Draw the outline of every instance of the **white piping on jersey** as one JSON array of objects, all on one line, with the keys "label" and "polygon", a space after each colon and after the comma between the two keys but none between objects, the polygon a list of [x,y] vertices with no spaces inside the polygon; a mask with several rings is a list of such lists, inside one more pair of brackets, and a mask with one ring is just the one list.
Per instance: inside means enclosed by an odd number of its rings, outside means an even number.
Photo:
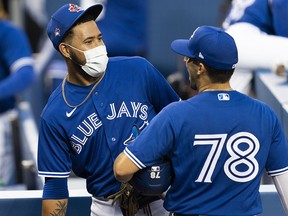
[{"label": "white piping on jersey", "polygon": [[33,66],[34,64],[34,59],[31,57],[24,57],[22,58],[21,58],[17,60],[11,65],[10,70],[13,74],[15,72],[20,68],[26,66]]},{"label": "white piping on jersey", "polygon": [[40,176],[47,177],[51,177],[60,178],[69,177],[69,176],[71,172],[52,172],[38,171],[38,175]]},{"label": "white piping on jersey", "polygon": [[288,172],[288,167],[287,167],[277,170],[268,171],[268,174],[271,176],[273,176],[281,174]]},{"label": "white piping on jersey", "polygon": [[141,161],[138,161],[140,160],[136,158],[127,147],[124,149],[124,152],[129,159],[132,160],[133,163],[140,169],[142,169],[146,167]]},{"label": "white piping on jersey", "polygon": [[50,172],[46,171],[48,172],[44,171],[39,171],[39,173],[48,174],[68,174],[71,172]]},{"label": "white piping on jersey", "polygon": [[139,128],[141,132],[144,128],[145,127],[149,125],[149,121],[144,121],[142,125],[139,127]]}]

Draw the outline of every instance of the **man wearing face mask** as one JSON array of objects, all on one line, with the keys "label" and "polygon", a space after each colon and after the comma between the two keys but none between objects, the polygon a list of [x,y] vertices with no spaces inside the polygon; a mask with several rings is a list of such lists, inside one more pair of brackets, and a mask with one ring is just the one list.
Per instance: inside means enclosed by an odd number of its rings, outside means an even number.
[{"label": "man wearing face mask", "polygon": [[[154,116],[170,103],[179,100],[178,96],[158,70],[142,57],[114,57],[108,59],[105,45],[102,39],[102,35],[95,21],[102,9],[102,5],[95,5],[85,10],[74,4],[66,4],[56,11],[52,16],[47,28],[48,35],[56,50],[60,52],[67,64],[68,72],[62,83],[51,95],[41,115],[39,131],[38,156],[38,170],[39,176],[45,177],[45,183],[43,191],[42,215],[65,215],[69,194],[67,186],[67,179],[72,171],[78,176],[86,179],[87,190],[92,196],[91,215],[100,215],[119,216],[123,214],[118,200],[114,203],[110,196],[120,190],[120,184],[113,175],[113,163],[118,154],[135,138],[132,128],[138,127],[140,132],[146,127]],[[162,207],[162,200],[157,200],[149,204],[149,212],[153,215],[169,215]],[[146,215],[145,210],[140,208],[136,215]]]}]

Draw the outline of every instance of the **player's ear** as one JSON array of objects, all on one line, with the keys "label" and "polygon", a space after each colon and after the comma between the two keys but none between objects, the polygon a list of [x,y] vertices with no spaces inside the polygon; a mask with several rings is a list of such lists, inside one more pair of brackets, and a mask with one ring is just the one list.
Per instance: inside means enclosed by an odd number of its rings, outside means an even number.
[{"label": "player's ear", "polygon": [[60,43],[58,47],[60,52],[64,57],[69,58],[70,57],[70,53],[68,47],[65,43]]},{"label": "player's ear", "polygon": [[205,69],[205,67],[203,63],[199,62],[197,74],[199,75],[203,73]]}]

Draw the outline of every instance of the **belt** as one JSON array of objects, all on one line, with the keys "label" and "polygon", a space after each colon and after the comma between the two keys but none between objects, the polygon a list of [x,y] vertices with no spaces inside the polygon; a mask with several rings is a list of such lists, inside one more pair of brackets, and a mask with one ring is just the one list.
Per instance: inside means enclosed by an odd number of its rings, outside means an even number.
[{"label": "belt", "polygon": [[107,201],[112,199],[107,198],[110,196],[98,196],[92,195],[93,198],[103,201]]},{"label": "belt", "polygon": [[92,197],[92,203],[96,202],[97,204],[104,205],[112,205],[113,204],[113,200],[111,199],[104,198],[103,200],[103,197],[99,197],[95,198],[97,197]]},{"label": "belt", "polygon": [[98,197],[92,196],[95,198],[102,201],[105,201],[112,200],[103,196],[102,197]]}]

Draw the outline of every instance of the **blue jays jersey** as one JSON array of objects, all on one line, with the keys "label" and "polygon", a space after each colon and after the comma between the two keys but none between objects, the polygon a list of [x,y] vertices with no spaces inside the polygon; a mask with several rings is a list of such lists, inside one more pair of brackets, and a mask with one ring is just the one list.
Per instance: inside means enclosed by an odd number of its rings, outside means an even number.
[{"label": "blue jays jersey", "polygon": [[235,23],[244,22],[250,23],[255,26],[257,26],[260,30],[269,34],[281,36],[288,37],[288,28],[287,24],[288,16],[288,0],[232,0],[232,6],[223,24],[223,27],[226,28],[231,25]]},{"label": "blue jays jersey", "polygon": [[21,92],[34,78],[33,60],[30,46],[26,36],[21,30],[17,28],[10,22],[6,20],[0,19],[0,51],[1,49],[0,58],[0,113],[15,107],[16,102],[15,99],[15,94]]},{"label": "blue jays jersey", "polygon": [[[45,177],[68,178],[72,169],[77,176],[87,179],[87,191],[96,197],[107,196],[119,190],[120,183],[114,178],[113,169],[113,163],[118,154],[123,151],[126,145],[130,143],[134,136],[132,131],[133,125],[137,125],[141,131],[146,127],[154,116],[164,107],[171,102],[179,100],[178,96],[173,90],[163,76],[148,62],[144,58],[138,57],[115,57],[110,59],[104,77],[97,86],[88,100],[82,105],[75,108],[71,108],[66,105],[63,99],[60,86],[53,92],[41,115],[38,152],[38,163],[39,175]],[[80,104],[88,94],[94,85],[87,87],[75,85],[66,81],[65,88],[65,94],[70,104],[75,105]]]},{"label": "blue jays jersey", "polygon": [[236,91],[209,91],[200,93],[189,100],[172,103],[162,110],[132,143],[125,148],[125,153],[140,169],[154,164],[157,159],[169,154],[175,177],[166,195],[164,206],[169,211],[185,214],[230,215],[255,215],[262,211],[259,189],[262,173],[266,169],[269,175],[277,175],[288,171],[288,145],[278,120],[274,113],[268,106],[262,103]]}]

